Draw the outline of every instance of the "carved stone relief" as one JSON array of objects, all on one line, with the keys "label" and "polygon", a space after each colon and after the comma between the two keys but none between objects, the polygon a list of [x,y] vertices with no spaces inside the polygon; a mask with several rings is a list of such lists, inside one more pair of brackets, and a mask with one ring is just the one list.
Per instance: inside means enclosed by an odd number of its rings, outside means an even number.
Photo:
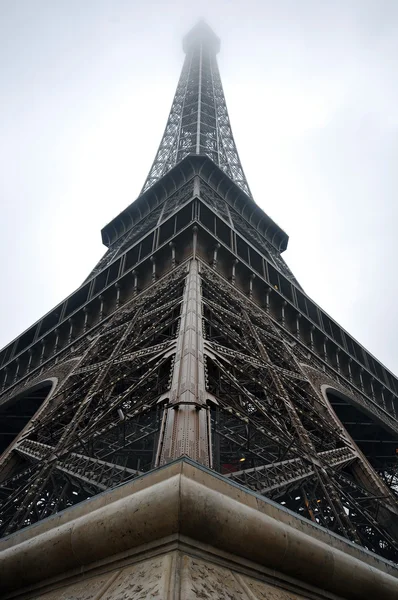
[{"label": "carved stone relief", "polygon": [[31,600],[167,600],[172,598],[173,586],[171,579],[172,571],[173,555],[169,554],[161,557],[137,563],[122,570],[115,571],[72,584],[64,588],[54,590],[43,595],[35,596]]},{"label": "carved stone relief", "polygon": [[[180,576],[177,575],[177,553],[171,553],[132,565],[125,568],[70,584],[66,587],[56,589],[43,595],[34,596],[31,600],[194,600],[306,600],[303,596],[234,572],[227,568],[186,555],[182,556],[179,566]],[[175,588],[175,582],[180,582],[179,590]]]},{"label": "carved stone relief", "polygon": [[43,595],[35,596],[31,600],[93,600],[97,598],[101,591],[101,590],[105,588],[108,582],[114,578],[114,573],[107,573],[96,577],[87,579],[83,581],[77,582],[60,589],[59,588]]},{"label": "carved stone relief", "polygon": [[306,600],[303,596],[297,594],[281,588],[247,577],[237,575],[237,578],[241,581],[243,585],[253,596],[253,600]]},{"label": "carved stone relief", "polygon": [[235,578],[230,570],[193,558],[183,555],[181,569],[181,591],[180,598],[186,600],[247,600],[248,596],[243,591],[242,587]]},{"label": "carved stone relief", "polygon": [[124,569],[118,577],[109,588],[101,597],[101,600],[166,600],[170,597],[170,581],[173,555],[169,554],[168,555],[139,563]]},{"label": "carved stone relief", "polygon": [[183,556],[181,570],[181,583],[180,600],[195,600],[199,599],[206,600],[304,600],[304,597],[245,576],[238,575],[229,569],[191,557]]}]

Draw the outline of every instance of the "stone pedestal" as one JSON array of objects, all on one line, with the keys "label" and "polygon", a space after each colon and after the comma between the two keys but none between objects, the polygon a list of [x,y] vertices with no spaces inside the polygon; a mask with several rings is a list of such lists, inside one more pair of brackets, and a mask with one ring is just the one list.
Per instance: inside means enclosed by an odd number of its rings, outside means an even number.
[{"label": "stone pedestal", "polygon": [[296,600],[329,598],[394,600],[398,599],[398,567],[334,535],[263,498],[229,482],[187,459],[181,459],[131,482],[12,535],[0,542],[0,595],[1,599],[72,600]]}]

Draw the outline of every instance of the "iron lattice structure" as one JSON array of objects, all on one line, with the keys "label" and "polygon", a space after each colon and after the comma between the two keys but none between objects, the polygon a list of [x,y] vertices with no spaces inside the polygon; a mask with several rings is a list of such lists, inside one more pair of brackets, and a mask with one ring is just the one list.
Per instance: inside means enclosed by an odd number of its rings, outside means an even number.
[{"label": "iron lattice structure", "polygon": [[[5,536],[81,501],[185,455],[234,482],[275,500],[286,508],[390,560],[398,561],[397,379],[307,297],[280,256],[287,244],[287,235],[251,200],[235,150],[215,61],[218,39],[202,24],[185,39],[187,55],[166,132],[142,195],[102,231],[108,251],[81,287],[1,352],[0,389],[0,533]],[[228,137],[219,117],[205,125],[214,128],[205,133],[204,105],[210,106],[212,98],[215,114],[226,114]],[[183,129],[191,96],[193,128]],[[234,151],[228,155],[227,137]]]},{"label": "iron lattice structure", "polygon": [[220,45],[219,40],[208,26],[202,22],[200,27],[191,32],[184,40],[183,46],[186,53],[184,64],[165,130],[153,164],[141,193],[145,191],[185,157],[191,153],[208,155],[247,195],[252,196],[242,168],[232,132],[216,58]]}]

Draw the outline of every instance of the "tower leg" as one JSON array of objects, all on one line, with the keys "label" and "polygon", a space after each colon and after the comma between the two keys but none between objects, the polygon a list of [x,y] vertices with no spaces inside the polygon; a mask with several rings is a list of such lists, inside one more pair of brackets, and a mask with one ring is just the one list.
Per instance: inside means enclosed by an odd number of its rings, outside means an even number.
[{"label": "tower leg", "polygon": [[209,436],[205,392],[205,382],[202,322],[202,300],[198,261],[194,259],[190,261],[181,310],[180,324],[170,392],[169,405],[165,418],[164,433],[159,442],[157,465],[162,465],[185,454],[202,465],[210,466]]}]

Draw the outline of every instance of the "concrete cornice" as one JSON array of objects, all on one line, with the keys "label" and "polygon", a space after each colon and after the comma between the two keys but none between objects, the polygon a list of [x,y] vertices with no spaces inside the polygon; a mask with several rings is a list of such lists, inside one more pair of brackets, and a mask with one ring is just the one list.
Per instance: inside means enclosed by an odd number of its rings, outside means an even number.
[{"label": "concrete cornice", "polygon": [[218,550],[255,563],[273,572],[349,600],[370,599],[396,600],[398,596],[398,568],[391,564],[287,512],[264,499],[241,488],[184,459],[79,505],[0,541],[0,590],[2,594],[39,583],[77,569],[88,571],[93,564],[139,548],[147,544],[160,544],[167,536],[179,535],[209,545]]}]

